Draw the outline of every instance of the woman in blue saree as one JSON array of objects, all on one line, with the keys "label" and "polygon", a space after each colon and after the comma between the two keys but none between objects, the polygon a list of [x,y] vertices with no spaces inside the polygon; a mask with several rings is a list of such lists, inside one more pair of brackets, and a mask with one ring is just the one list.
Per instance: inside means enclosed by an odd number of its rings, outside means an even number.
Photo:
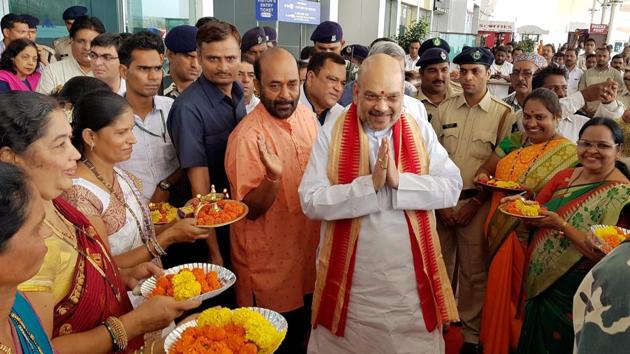
[{"label": "woman in blue saree", "polygon": [[[49,354],[54,353],[50,342],[36,314],[27,299],[17,291],[17,286],[35,275],[42,265],[47,249],[43,240],[50,232],[47,227],[43,226],[44,208],[40,195],[21,170],[13,164],[0,163],[0,354]],[[0,149],[0,154],[5,153]]]}]

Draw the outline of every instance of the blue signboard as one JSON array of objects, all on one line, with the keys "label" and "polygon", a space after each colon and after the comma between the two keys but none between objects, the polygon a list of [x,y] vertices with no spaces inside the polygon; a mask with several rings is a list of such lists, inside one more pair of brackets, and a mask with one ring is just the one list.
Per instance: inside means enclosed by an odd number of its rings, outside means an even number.
[{"label": "blue signboard", "polygon": [[257,21],[278,21],[278,0],[256,0],[255,5],[256,5],[255,12]]},{"label": "blue signboard", "polygon": [[311,24],[316,25],[320,24],[320,3],[318,2],[306,0],[278,0],[279,3],[278,8],[278,21],[305,24]]}]

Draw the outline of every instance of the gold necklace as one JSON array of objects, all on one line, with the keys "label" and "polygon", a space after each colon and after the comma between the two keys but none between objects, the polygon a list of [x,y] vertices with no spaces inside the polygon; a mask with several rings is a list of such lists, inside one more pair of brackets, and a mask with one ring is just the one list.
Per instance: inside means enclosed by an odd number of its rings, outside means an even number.
[{"label": "gold necklace", "polygon": [[[109,286],[115,295],[118,302],[122,302],[122,297],[119,290],[114,285],[108,278],[104,270],[96,263],[94,259],[81,249],[75,243],[77,240],[58,228],[49,220],[45,219],[44,221],[46,225],[52,229],[54,235],[69,245],[80,254],[87,259],[89,263],[93,266],[102,277]],[[112,264],[111,260],[107,254],[107,253],[103,248],[101,244],[97,241],[101,250],[110,263]],[[73,225],[76,231],[80,231],[74,224]],[[63,218],[58,214],[58,215],[63,222]]]},{"label": "gold necklace", "polygon": [[13,354],[13,350],[8,346],[4,344],[0,343],[0,351],[4,352],[6,354]]}]

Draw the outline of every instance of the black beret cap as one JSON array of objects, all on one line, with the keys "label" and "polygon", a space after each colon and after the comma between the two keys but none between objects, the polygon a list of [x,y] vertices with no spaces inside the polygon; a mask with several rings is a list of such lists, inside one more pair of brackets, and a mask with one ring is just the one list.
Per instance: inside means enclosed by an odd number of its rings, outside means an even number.
[{"label": "black beret cap", "polygon": [[364,60],[367,56],[369,51],[368,48],[359,44],[354,44],[346,46],[343,50],[342,53],[349,55],[356,58]]},{"label": "black beret cap", "polygon": [[327,43],[331,43],[340,42],[343,37],[343,33],[342,28],[337,22],[329,21],[325,21],[320,23],[313,32],[310,38],[313,42]]},{"label": "black beret cap", "polygon": [[39,24],[40,22],[38,18],[34,16],[26,14],[19,15],[24,19],[25,19],[28,24],[29,28],[36,28]]},{"label": "black beret cap", "polygon": [[64,11],[62,16],[64,20],[68,20],[75,19],[79,17],[84,16],[87,14],[87,8],[82,6],[71,6]]},{"label": "black beret cap", "polygon": [[424,41],[421,45],[419,49],[419,55],[421,56],[424,52],[425,51],[431,48],[440,48],[447,52],[448,53],[450,53],[450,47],[447,41],[437,37],[436,37]]},{"label": "black beret cap", "polygon": [[197,32],[197,28],[193,26],[187,25],[180,25],[169,30],[165,37],[164,42],[166,47],[171,51],[175,53],[187,53],[195,51],[197,49],[196,38]]},{"label": "black beret cap", "polygon": [[488,67],[491,66],[494,60],[494,56],[491,51],[486,48],[478,47],[469,47],[464,50],[453,59],[453,63],[460,65],[465,64],[479,64],[484,65]]},{"label": "black beret cap", "polygon": [[250,48],[256,45],[266,43],[267,41],[266,36],[267,36],[265,32],[263,27],[254,27],[246,32],[242,37],[241,46],[241,51],[249,51]]},{"label": "black beret cap", "polygon": [[437,48],[430,48],[425,51],[420,57],[416,64],[418,66],[424,68],[430,65],[440,63],[449,62],[449,58],[448,54],[444,49],[436,47]]}]

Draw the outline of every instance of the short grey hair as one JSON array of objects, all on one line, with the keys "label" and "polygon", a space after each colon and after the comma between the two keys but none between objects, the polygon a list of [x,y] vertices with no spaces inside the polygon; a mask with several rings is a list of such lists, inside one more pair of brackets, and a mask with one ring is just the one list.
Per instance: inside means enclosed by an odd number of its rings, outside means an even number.
[{"label": "short grey hair", "polygon": [[404,61],[405,56],[405,52],[402,47],[400,47],[397,43],[386,41],[382,41],[374,44],[369,50],[368,57],[374,54],[381,53],[388,55],[397,59],[403,59]]},{"label": "short grey hair", "polygon": [[[396,43],[388,41],[382,41],[373,44],[370,49],[367,58],[375,54],[384,54],[389,56],[401,62],[401,75],[404,88],[405,78],[405,72],[404,68],[405,52],[403,48]],[[359,68],[359,77],[361,72],[361,68]]]}]

